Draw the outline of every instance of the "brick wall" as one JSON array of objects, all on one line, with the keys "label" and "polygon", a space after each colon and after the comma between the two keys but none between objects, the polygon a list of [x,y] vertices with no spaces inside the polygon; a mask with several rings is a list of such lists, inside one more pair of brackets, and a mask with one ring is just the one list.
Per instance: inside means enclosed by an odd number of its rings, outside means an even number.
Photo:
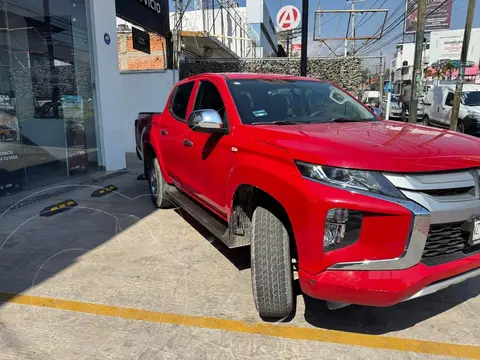
[{"label": "brick wall", "polygon": [[117,45],[119,56],[119,66],[121,71],[148,70],[163,70],[166,68],[165,61],[165,40],[163,37],[150,33],[150,38],[151,54],[147,54],[133,49],[133,41],[131,32],[118,32],[118,41]]}]

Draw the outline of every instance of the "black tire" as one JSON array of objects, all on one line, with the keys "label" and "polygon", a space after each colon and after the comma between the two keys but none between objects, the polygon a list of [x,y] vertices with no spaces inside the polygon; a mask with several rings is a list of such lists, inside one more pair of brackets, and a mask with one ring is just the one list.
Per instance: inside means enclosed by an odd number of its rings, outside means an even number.
[{"label": "black tire", "polygon": [[253,294],[256,308],[261,317],[270,318],[285,318],[289,316],[294,307],[293,279],[292,262],[290,252],[290,241],[288,232],[281,220],[273,213],[265,208],[259,206],[254,210],[251,229],[251,273]]},{"label": "black tire", "polygon": [[465,133],[465,127],[463,121],[460,119],[458,119],[457,126],[457,132],[461,133]]},{"label": "black tire", "polygon": [[5,142],[7,138],[6,139],[6,135],[0,135],[0,140],[1,142]]},{"label": "black tire", "polygon": [[158,208],[167,208],[171,206],[171,202],[167,200],[167,193],[168,185],[163,177],[157,158],[150,159],[148,170],[148,177],[149,187],[153,204]]},{"label": "black tire", "polygon": [[428,115],[424,115],[423,118],[423,125],[427,126],[431,126],[430,120]]}]

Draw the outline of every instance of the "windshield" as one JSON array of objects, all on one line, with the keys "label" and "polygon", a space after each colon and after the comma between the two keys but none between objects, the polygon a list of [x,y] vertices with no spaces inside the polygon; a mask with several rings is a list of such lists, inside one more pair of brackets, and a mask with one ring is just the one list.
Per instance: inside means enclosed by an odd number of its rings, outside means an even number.
[{"label": "windshield", "polygon": [[468,106],[480,106],[480,91],[475,91],[473,92],[464,92],[462,95],[462,104]]},{"label": "windshield", "polygon": [[331,122],[338,120],[345,121],[374,121],[378,119],[354,99],[343,91],[325,82],[301,80],[257,80],[253,79],[241,80],[227,80],[228,85],[240,115],[242,123],[247,124],[281,123],[286,124],[298,123]]}]

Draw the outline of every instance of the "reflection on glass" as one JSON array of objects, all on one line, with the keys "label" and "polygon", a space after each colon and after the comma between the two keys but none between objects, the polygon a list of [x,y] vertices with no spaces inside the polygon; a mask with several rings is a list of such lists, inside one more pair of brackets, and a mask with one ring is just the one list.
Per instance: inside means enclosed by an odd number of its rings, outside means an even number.
[{"label": "reflection on glass", "polygon": [[34,187],[55,182],[97,166],[97,152],[88,30],[85,0],[0,0],[0,43],[1,47],[0,94],[0,195],[25,186]]}]

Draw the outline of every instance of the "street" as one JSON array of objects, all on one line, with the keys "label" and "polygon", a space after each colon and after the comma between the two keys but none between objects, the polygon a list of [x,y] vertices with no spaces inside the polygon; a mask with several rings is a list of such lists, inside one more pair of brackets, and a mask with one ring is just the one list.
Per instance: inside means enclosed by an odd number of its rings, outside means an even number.
[{"label": "street", "polygon": [[[281,324],[263,322],[257,315],[251,293],[249,259],[249,247],[229,250],[195,221],[177,209],[156,210],[149,199],[147,181],[137,180],[142,171],[142,163],[133,157],[128,158],[128,172],[92,185],[83,185],[70,191],[0,214],[0,301],[0,359],[303,359],[322,358],[345,359],[436,359],[453,357],[480,358],[480,296],[480,283],[474,279],[429,296],[387,308],[349,307],[335,311],[328,310],[323,302],[302,296],[298,288],[296,316]],[[72,199],[78,206],[50,216],[39,216],[45,208]],[[90,197],[96,189],[113,184],[118,190],[99,197]],[[69,181],[70,186],[81,181],[74,178]]]}]

